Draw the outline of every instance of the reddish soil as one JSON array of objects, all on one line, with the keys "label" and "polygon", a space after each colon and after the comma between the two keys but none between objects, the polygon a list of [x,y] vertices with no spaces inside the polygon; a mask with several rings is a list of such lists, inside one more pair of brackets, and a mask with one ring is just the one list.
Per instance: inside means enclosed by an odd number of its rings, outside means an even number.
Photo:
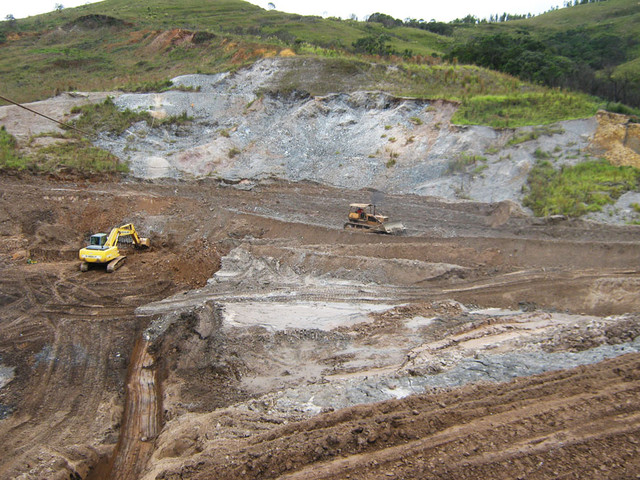
[{"label": "reddish soil", "polygon": [[438,394],[413,396],[406,399],[347,409],[318,416],[310,420],[273,428],[268,432],[233,441],[222,442],[176,473],[163,474],[158,478],[173,479],[184,475],[188,478],[207,479],[215,478],[360,479],[378,478],[455,479],[500,478],[634,478],[639,470],[638,447],[640,436],[638,425],[640,356],[629,355],[593,366],[517,380],[506,384],[470,386]]},{"label": "reddish soil", "polygon": [[[384,209],[409,228],[405,236],[391,237],[343,231],[345,208],[351,201],[368,201],[369,192],[347,192],[309,184],[268,182],[246,191],[208,181],[154,183],[94,178],[48,178],[28,176],[0,177],[0,366],[13,368],[13,377],[0,392],[0,478],[156,478],[160,479],[233,478],[636,478],[640,473],[640,354],[630,354],[587,366],[516,379],[508,383],[470,385],[322,413],[313,417],[285,418],[234,407],[239,403],[260,397],[240,385],[254,367],[250,359],[220,360],[216,368],[200,368],[199,346],[200,327],[188,319],[149,350],[135,344],[151,319],[135,312],[138,307],[183,291],[203,287],[220,266],[220,258],[243,243],[256,254],[278,258],[281,265],[295,264],[291,249],[302,248],[324,253],[326,272],[347,265],[357,275],[366,265],[394,259],[456,265],[449,273],[419,281],[400,269],[384,271],[395,283],[409,286],[396,297],[396,310],[373,317],[372,323],[326,334],[326,342],[345,334],[363,338],[396,334],[398,318],[427,314],[434,302],[447,299],[483,307],[523,308],[606,316],[639,311],[640,226],[610,227],[577,221],[554,223],[511,215],[503,204],[443,203],[428,198],[387,196]],[[112,275],[96,268],[82,274],[75,256],[90,234],[130,222],[153,243],[149,252],[129,252],[126,264]],[[164,407],[156,428],[134,396],[143,389],[160,398],[152,408]],[[228,339],[220,348],[271,340],[249,329],[239,339]],[[131,385],[131,371],[136,362],[153,373],[147,384]],[[567,350],[580,344],[567,341]]]}]

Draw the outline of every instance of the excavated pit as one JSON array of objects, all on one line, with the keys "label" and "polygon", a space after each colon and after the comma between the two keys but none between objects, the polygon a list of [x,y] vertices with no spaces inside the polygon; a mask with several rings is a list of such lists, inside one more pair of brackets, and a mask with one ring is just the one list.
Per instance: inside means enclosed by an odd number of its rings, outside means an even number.
[{"label": "excavated pit", "polygon": [[153,443],[162,428],[162,398],[153,357],[149,351],[149,343],[142,337],[137,340],[132,353],[126,387],[125,404],[121,429],[119,439],[109,464],[108,472],[101,472],[89,478],[102,478],[118,480],[134,480],[140,477],[154,449]]},{"label": "excavated pit", "polygon": [[[245,190],[214,182],[98,182],[88,185],[75,180],[4,177],[0,209],[0,270],[0,361],[1,449],[0,476],[8,478],[109,478],[212,478],[212,471],[228,478],[275,478],[284,474],[312,478],[378,475],[375,465],[347,470],[342,461],[357,463],[362,453],[388,467],[382,474],[406,471],[415,477],[465,478],[455,466],[472,458],[481,474],[494,466],[510,478],[531,474],[540,460],[563,472],[599,471],[588,459],[603,458],[611,472],[621,475],[640,472],[630,459],[639,452],[632,440],[638,436],[636,377],[640,272],[635,267],[640,251],[637,227],[607,227],[587,222],[546,223],[511,213],[500,204],[446,203],[409,196],[385,196],[385,209],[411,227],[405,236],[383,236],[342,230],[347,205],[370,192],[347,192],[318,185],[268,181]],[[130,253],[126,264],[112,275],[98,270],[80,273],[77,261],[53,253],[81,248],[90,233],[128,222],[153,241],[150,251]],[[135,372],[154,375],[161,430],[142,434],[140,420],[156,414],[135,412],[152,398],[148,394],[135,406],[126,392]],[[451,456],[450,471],[430,467],[444,451]],[[538,438],[573,438],[570,449]],[[407,454],[414,458],[415,471],[400,465]],[[443,435],[454,442],[438,450]],[[506,446],[501,432],[517,440]],[[486,427],[493,417],[499,420],[496,429]],[[574,447],[590,453],[576,458]]]},{"label": "excavated pit", "polygon": [[[377,276],[374,282],[361,265],[365,257],[342,256],[339,260],[317,255],[318,245],[308,249],[270,248],[266,245],[252,246],[251,242],[235,249],[222,259],[222,267],[204,287],[137,308],[139,314],[158,316],[146,332],[149,337],[161,337],[179,351],[190,351],[189,357],[197,356],[201,361],[181,361],[181,366],[172,369],[166,383],[183,392],[177,398],[198,387],[191,384],[195,371],[216,370],[218,364],[233,365],[234,390],[251,398],[241,408],[296,418],[325,411],[478,382],[503,382],[518,377],[589,364],[627,353],[637,352],[640,345],[635,339],[640,331],[640,318],[635,313],[605,317],[555,312],[471,308],[450,300],[427,300],[439,297],[431,287],[423,287],[428,264],[418,261],[397,262],[396,268],[403,270],[403,284],[394,281],[401,273],[384,269],[390,261],[366,257]],[[210,411],[203,397],[190,396],[193,411]],[[185,411],[184,405],[166,404],[170,418]],[[200,351],[215,350],[220,357],[209,365]],[[187,318],[196,318],[181,330],[179,325]],[[209,315],[196,314],[206,304]],[[459,271],[459,266],[447,265],[447,271]],[[277,259],[264,253],[281,253]],[[426,278],[444,279],[443,274]],[[576,332],[581,340],[570,340]]]}]

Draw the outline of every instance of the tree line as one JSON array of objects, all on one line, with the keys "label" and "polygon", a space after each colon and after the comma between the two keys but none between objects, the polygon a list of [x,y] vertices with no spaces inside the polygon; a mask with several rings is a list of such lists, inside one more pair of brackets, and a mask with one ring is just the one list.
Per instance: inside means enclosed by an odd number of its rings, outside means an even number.
[{"label": "tree line", "polygon": [[451,61],[456,60],[463,63],[472,63],[516,76],[529,81],[553,87],[571,88],[602,97],[610,101],[640,107],[640,72],[617,72],[615,67],[629,60],[632,49],[638,44],[638,40],[632,36],[621,36],[607,31],[606,27],[598,27],[590,28],[582,27],[547,35],[543,38],[535,38],[527,32],[510,33],[502,32],[497,34],[479,35],[453,47],[447,57]]},{"label": "tree line", "polygon": [[[456,40],[445,58],[449,60],[469,64],[474,64],[513,75],[532,82],[552,87],[571,88],[601,97],[609,101],[640,108],[640,72],[630,68],[622,72],[615,67],[632,59],[634,50],[640,41],[632,35],[621,35],[612,32],[604,25],[595,25],[588,27],[580,27],[553,33],[530,32],[525,25],[515,31],[495,33],[478,29],[465,40]],[[504,14],[490,16],[488,20],[469,15],[447,23],[412,19],[400,20],[381,13],[374,13],[366,21],[379,23],[388,28],[401,26],[423,29],[441,35],[452,36],[456,28],[466,28],[487,23],[497,23],[530,18],[531,14],[522,15]],[[388,43],[391,37],[382,33],[359,40],[352,45],[359,52],[381,55],[400,54],[392,49]],[[567,8],[607,0],[567,0],[563,6]],[[410,52],[403,52],[409,57]]]}]

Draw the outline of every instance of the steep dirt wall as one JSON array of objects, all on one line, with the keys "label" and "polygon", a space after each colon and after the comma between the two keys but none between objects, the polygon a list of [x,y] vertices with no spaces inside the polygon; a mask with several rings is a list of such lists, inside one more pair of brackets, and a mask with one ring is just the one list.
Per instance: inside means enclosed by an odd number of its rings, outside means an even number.
[{"label": "steep dirt wall", "polygon": [[594,153],[603,156],[614,165],[628,165],[640,168],[640,124],[630,123],[628,116],[603,111],[599,111],[596,116],[598,122],[598,126],[593,138],[591,148]]}]

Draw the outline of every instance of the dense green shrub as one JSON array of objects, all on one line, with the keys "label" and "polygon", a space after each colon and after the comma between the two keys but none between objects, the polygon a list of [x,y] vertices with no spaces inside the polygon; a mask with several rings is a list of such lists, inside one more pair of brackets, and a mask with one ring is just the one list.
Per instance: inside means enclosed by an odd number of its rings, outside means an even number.
[{"label": "dense green shrub", "polygon": [[536,216],[544,216],[558,214],[577,217],[590,212],[600,211],[604,205],[614,203],[623,193],[638,188],[638,183],[640,179],[640,170],[633,167],[624,166],[620,167],[611,165],[607,160],[596,160],[584,162],[573,166],[563,166],[557,170],[548,160],[539,160],[529,174],[525,188],[526,194],[523,200],[523,204],[532,209]]}]

